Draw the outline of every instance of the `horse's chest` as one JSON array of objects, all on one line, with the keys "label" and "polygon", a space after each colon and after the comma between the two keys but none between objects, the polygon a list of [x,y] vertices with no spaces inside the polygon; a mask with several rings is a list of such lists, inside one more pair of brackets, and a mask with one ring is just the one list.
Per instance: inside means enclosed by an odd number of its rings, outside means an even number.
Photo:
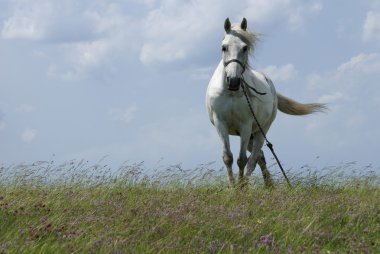
[{"label": "horse's chest", "polygon": [[235,135],[239,135],[240,130],[246,125],[252,123],[252,117],[250,116],[250,112],[247,103],[243,100],[244,98],[239,99],[224,97],[226,98],[221,98],[214,101],[213,106],[215,117],[222,121],[226,124],[230,134]]}]

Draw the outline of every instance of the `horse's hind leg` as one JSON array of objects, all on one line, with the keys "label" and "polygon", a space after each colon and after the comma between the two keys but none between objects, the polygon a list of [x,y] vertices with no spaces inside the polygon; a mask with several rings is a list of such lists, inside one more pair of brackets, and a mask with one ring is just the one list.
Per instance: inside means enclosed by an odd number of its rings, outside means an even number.
[{"label": "horse's hind leg", "polygon": [[261,169],[264,181],[265,186],[268,188],[272,188],[273,186],[273,182],[269,171],[267,168],[266,162],[264,154],[262,150],[260,150],[260,153],[258,159],[258,163]]},{"label": "horse's hind leg", "polygon": [[247,169],[246,176],[249,177],[250,177],[253,172],[254,171],[257,164],[260,153],[262,147],[264,142],[264,138],[260,135],[255,134],[253,135],[252,135],[250,140],[249,143],[248,148],[251,153],[251,154],[249,157],[247,165]]},{"label": "horse's hind leg", "polygon": [[258,163],[261,169],[264,180],[265,186],[269,188],[273,186],[273,182],[272,181],[271,176],[267,168],[264,154],[261,148],[262,148],[264,142],[264,138],[261,135],[257,136],[251,136],[251,138],[249,142],[248,149],[251,153],[248,163],[246,176],[249,178]]}]

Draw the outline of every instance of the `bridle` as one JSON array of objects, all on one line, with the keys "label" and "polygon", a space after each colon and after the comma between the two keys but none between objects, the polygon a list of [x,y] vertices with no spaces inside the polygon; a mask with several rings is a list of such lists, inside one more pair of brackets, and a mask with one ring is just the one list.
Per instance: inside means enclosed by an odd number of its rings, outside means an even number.
[{"label": "bridle", "polygon": [[243,84],[244,83],[248,88],[252,90],[256,93],[260,95],[266,95],[266,93],[265,92],[261,92],[257,91],[254,87],[250,86],[244,79],[243,73],[245,72],[246,68],[246,64],[241,61],[237,59],[231,59],[231,60],[224,62],[224,67],[226,67],[231,63],[237,63],[242,67],[241,78],[242,83],[240,84],[243,89],[244,89]]},{"label": "bridle", "polygon": [[245,72],[246,66],[246,64],[245,64],[239,60],[237,59],[232,59],[228,61],[223,63],[224,65],[224,67],[226,67],[231,63],[235,62],[239,64],[242,68],[243,69],[241,73],[241,75]]}]

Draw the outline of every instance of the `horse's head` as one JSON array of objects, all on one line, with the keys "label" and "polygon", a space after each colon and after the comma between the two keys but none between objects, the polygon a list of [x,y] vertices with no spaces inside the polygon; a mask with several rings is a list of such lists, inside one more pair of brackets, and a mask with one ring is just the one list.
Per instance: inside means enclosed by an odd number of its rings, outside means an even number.
[{"label": "horse's head", "polygon": [[244,17],[240,25],[231,25],[230,21],[227,17],[224,24],[224,28],[226,33],[224,38],[222,42],[222,51],[226,82],[229,90],[236,91],[239,89],[241,82],[242,76],[248,64],[248,59],[250,53],[253,49],[254,44],[258,37],[258,34],[252,33],[247,30],[247,21]]}]

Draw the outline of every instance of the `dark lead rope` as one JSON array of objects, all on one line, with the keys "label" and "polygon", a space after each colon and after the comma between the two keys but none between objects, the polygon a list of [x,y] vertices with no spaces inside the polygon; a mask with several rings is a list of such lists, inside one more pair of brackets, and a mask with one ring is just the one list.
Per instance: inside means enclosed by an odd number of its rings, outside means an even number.
[{"label": "dark lead rope", "polygon": [[[254,112],[250,101],[245,89],[244,85],[241,85],[242,89],[248,104],[250,110],[253,117],[257,124],[259,129],[263,136],[266,142],[266,146],[269,148],[277,162],[282,172],[284,177],[286,180],[289,187],[293,187],[292,186],[281,164],[274,150],[272,143],[270,143],[265,134]],[[249,88],[253,90],[257,93],[261,95],[267,94],[265,93],[260,93],[256,91],[257,90],[247,84],[243,78],[243,81]]]},{"label": "dark lead rope", "polygon": [[[248,104],[250,110],[252,115],[258,126],[260,131],[262,134],[266,142],[266,146],[269,148],[277,162],[282,172],[284,177],[286,180],[289,187],[293,187],[292,186],[275,152],[272,143],[270,143],[265,134],[260,124],[255,115],[250,101],[243,84],[241,84],[242,89]],[[237,59],[232,59],[228,61],[223,63],[225,67],[231,63],[235,62],[239,64],[243,69],[241,73],[242,75],[246,69],[246,65]],[[243,82],[247,87],[255,92],[260,95],[264,95],[267,93],[257,91],[254,87],[250,86],[244,79],[245,78],[241,77]]]},{"label": "dark lead rope", "polygon": [[261,92],[257,91],[254,87],[250,86],[244,79],[242,79],[243,83],[250,89],[254,91],[256,93],[260,95],[266,95],[266,93],[265,92]]}]

